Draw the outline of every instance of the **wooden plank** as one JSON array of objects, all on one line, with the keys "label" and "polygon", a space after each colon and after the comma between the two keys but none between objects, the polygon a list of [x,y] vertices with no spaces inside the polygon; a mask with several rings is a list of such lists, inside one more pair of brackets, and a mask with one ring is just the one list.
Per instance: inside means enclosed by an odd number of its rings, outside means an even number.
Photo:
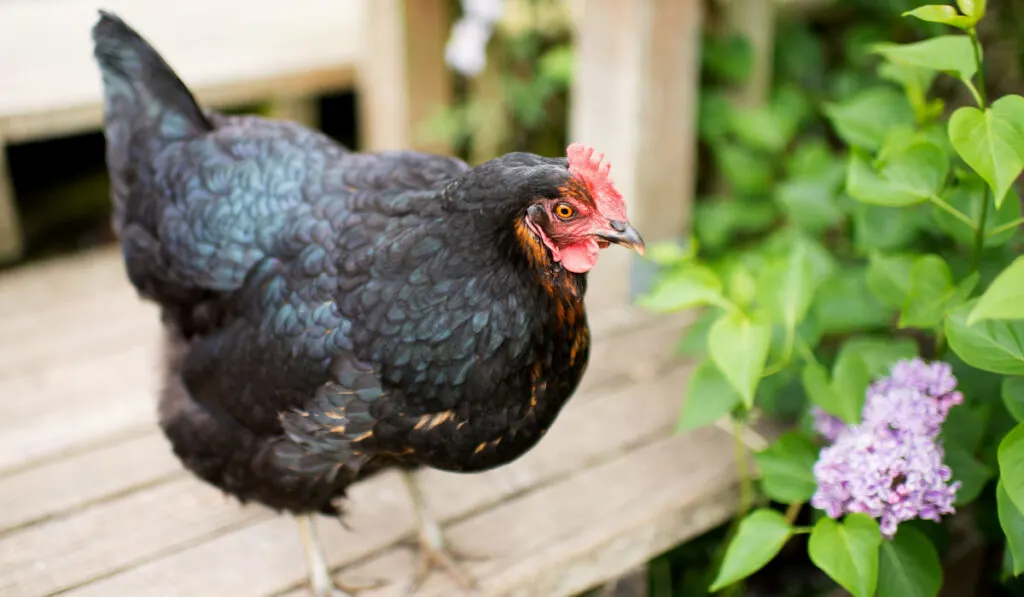
[{"label": "wooden plank", "polygon": [[14,414],[0,425],[0,470],[30,466],[33,461],[72,452],[77,448],[150,426],[156,421],[156,395],[159,385],[156,347],[143,346],[132,347],[121,353],[117,353],[108,359],[84,360],[69,369],[86,371],[79,379],[65,377],[63,388],[55,387],[52,392],[18,391],[17,397],[4,401],[4,410],[9,409]]},{"label": "wooden plank", "polygon": [[449,31],[449,0],[375,0],[373,11],[367,11],[365,57],[358,68],[359,106],[361,129],[361,150],[368,151],[414,149],[443,154],[452,153],[447,142],[426,140],[418,134],[418,130],[434,111],[451,103],[451,76],[444,62],[444,47]]},{"label": "wooden plank", "polygon": [[120,494],[178,476],[184,476],[185,472],[173,454],[169,443],[159,431],[152,429],[137,436],[0,478],[0,532],[4,532],[63,514]]},{"label": "wooden plank", "polygon": [[[569,597],[620,575],[657,554],[726,520],[734,510],[737,502],[729,436],[713,429],[705,429],[682,435],[664,437],[606,462],[586,469],[550,485],[540,487],[451,526],[445,533],[454,546],[463,552],[488,558],[466,562],[487,597]],[[398,547],[355,567],[343,568],[338,576],[347,579],[380,578],[395,579],[389,586],[364,593],[365,597],[396,597],[403,595],[416,565],[406,547]],[[424,597],[446,597],[462,593],[448,577],[434,573],[416,595]],[[311,594],[300,586],[287,597],[307,597]],[[233,594],[261,595],[239,587]]]},{"label": "wooden plank", "polygon": [[[202,87],[190,85],[200,104],[206,107],[220,109],[258,102],[272,96],[282,88],[287,88],[291,93],[308,97],[350,89],[355,86],[355,66],[339,66],[329,68],[311,69],[265,77],[254,77],[238,82],[223,83],[214,87]],[[6,117],[0,115],[0,132],[4,132],[11,142],[31,141],[100,130],[103,120],[103,104],[91,102],[50,109],[37,113],[23,113]]]},{"label": "wooden plank", "polygon": [[[0,1],[0,54],[7,57],[0,65],[0,131],[11,141],[58,135],[99,124],[101,97],[100,77],[92,57],[90,31],[99,7],[117,12],[156,46],[185,81],[205,98],[227,92],[234,100],[264,99],[283,87],[298,95],[311,93],[295,88],[296,77],[321,89],[352,85],[351,74],[364,49],[363,14],[366,0],[294,0],[284,3],[268,3],[254,11],[244,0],[186,0],[169,5],[140,0],[48,0],[45,4],[29,0]],[[34,41],[43,38],[52,40],[42,48]]]},{"label": "wooden plank", "polygon": [[[612,166],[612,176],[627,202],[630,219],[648,242],[681,241],[688,230],[695,179],[696,114],[702,10],[700,0],[639,0],[632,2],[607,2],[587,0],[577,23],[577,60],[573,86],[570,128],[572,140],[592,145],[605,154]],[[634,294],[645,289],[651,278],[650,265],[623,251],[607,251],[592,274],[592,284],[600,290],[602,300],[623,305]],[[631,279],[629,287],[621,281]]]},{"label": "wooden plank", "polygon": [[271,516],[271,511],[257,506],[241,507],[225,498],[220,491],[188,479],[181,479],[103,503],[66,518],[55,519],[5,535],[0,541],[0,594],[12,591],[22,595],[46,595],[87,581],[97,575],[124,569],[157,553],[186,545],[205,536],[258,519]]},{"label": "wooden plank", "polygon": [[[642,384],[619,387],[589,401],[570,404],[546,438],[530,453],[508,466],[477,475],[455,475],[429,469],[421,472],[427,506],[441,521],[451,521],[482,510],[513,495],[565,478],[583,467],[598,464],[669,433],[689,368],[679,368]],[[98,566],[91,572],[98,580],[70,591],[68,595],[265,595],[294,586],[306,572],[293,522],[274,516],[107,577],[110,569]],[[346,504],[351,533],[328,520],[319,521],[325,546],[333,564],[356,562],[384,548],[412,531],[412,518],[408,496],[396,474],[384,474],[356,486]],[[148,528],[152,524],[146,512],[120,507],[121,516],[136,521],[134,529],[118,529],[119,537],[105,535],[101,542],[137,553],[163,553],[169,547]],[[69,528],[77,526],[76,516],[88,516],[92,508],[65,520]],[[199,488],[198,481],[181,480]],[[58,532],[51,541],[59,542]],[[4,537],[1,546],[11,539]]]},{"label": "wooden plank", "polygon": [[3,136],[0,134],[0,264],[17,260],[22,254],[22,234],[12,178],[7,164],[6,147]]},{"label": "wooden plank", "polygon": [[[120,263],[120,249],[115,245],[107,245],[99,248],[86,250],[69,255],[49,259],[0,272],[0,317],[32,312],[55,305],[74,305],[76,301],[69,300],[68,291],[90,295],[107,291],[110,285],[126,280],[125,268]],[[31,301],[33,308],[26,311],[24,301]]]}]

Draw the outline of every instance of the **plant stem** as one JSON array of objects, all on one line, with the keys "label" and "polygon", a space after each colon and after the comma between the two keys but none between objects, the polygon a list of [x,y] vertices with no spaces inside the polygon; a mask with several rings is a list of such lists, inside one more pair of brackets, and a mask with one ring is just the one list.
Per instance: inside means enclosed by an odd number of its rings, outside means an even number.
[{"label": "plant stem", "polygon": [[[980,259],[984,246],[985,234],[985,226],[988,213],[989,201],[989,193],[986,189],[983,195],[983,200],[980,214],[975,233],[974,246],[971,261],[971,272],[977,272],[979,267]],[[972,27],[968,32],[973,46],[975,62],[977,67],[978,86],[977,93],[980,108],[984,111],[988,109],[986,90],[984,66],[982,62],[981,47],[976,28]]]},{"label": "plant stem", "polygon": [[977,231],[976,223],[965,214],[937,196],[930,196],[929,201],[964,223],[972,230]]},{"label": "plant stem", "polygon": [[979,101],[979,107],[983,109],[987,109],[987,98],[985,80],[985,74],[982,61],[980,40],[979,42],[976,28],[972,27],[968,32],[972,43],[974,56],[977,69],[978,85],[977,90],[977,94]]},{"label": "plant stem", "polygon": [[983,195],[981,211],[975,233],[974,246],[971,259],[971,272],[978,272],[981,254],[984,248],[985,232],[984,228],[987,219],[990,193],[986,190]]},{"label": "plant stem", "polygon": [[741,420],[733,419],[733,434],[737,473],[740,485],[740,490],[737,519],[743,518],[751,507],[753,496],[752,480],[748,468],[746,449],[743,439],[745,424]]},{"label": "plant stem", "polygon": [[794,502],[789,504],[786,510],[785,514],[785,518],[788,523],[792,525],[798,516],[804,504],[803,502]]},{"label": "plant stem", "polygon": [[992,237],[997,235],[1008,230],[1016,228],[1024,224],[1024,218],[1020,218],[1013,221],[999,226],[994,228],[987,233],[986,232],[986,237]]}]

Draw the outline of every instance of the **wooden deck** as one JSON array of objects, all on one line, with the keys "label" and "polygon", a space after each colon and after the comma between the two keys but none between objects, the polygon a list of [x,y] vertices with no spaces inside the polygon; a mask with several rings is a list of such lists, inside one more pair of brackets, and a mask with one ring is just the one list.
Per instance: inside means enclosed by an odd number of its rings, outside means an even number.
[{"label": "wooden deck", "polygon": [[[0,596],[32,597],[58,594],[69,597],[172,596],[263,597],[308,595],[298,534],[293,521],[258,506],[243,507],[181,470],[155,424],[157,321],[155,309],[139,301],[125,280],[117,251],[105,249],[0,275]],[[424,471],[426,498],[456,549],[485,557],[468,563],[487,595],[569,596],[619,576],[658,553],[725,520],[736,505],[731,440],[723,430],[707,429],[684,435],[671,435],[689,369],[667,358],[685,320],[653,319],[626,308],[592,314],[596,348],[582,389],[538,447],[510,466],[475,476]],[[331,564],[343,580],[357,584],[382,579],[391,583],[365,597],[402,596],[414,568],[412,553],[402,542],[412,536],[413,513],[405,489],[396,474],[385,474],[354,487],[349,503],[348,530],[326,517],[318,521]],[[417,594],[449,597],[460,594],[445,576],[434,574]]]}]

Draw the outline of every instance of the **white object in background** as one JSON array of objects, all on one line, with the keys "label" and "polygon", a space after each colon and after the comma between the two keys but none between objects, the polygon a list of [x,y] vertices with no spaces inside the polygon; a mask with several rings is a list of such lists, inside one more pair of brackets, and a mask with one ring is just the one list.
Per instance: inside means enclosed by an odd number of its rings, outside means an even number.
[{"label": "white object in background", "polygon": [[462,0],[463,16],[453,24],[450,37],[445,49],[445,60],[450,67],[466,76],[474,76],[480,73],[486,64],[486,48],[495,24],[503,16],[504,0]]}]

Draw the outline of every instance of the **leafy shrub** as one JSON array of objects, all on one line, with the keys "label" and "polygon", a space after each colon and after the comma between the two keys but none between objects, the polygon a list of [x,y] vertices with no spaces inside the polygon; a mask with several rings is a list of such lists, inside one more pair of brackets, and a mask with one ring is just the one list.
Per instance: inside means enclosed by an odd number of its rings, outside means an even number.
[{"label": "leafy shrub", "polygon": [[[702,200],[695,215],[695,239],[689,250],[653,246],[650,254],[665,270],[642,304],[654,311],[705,310],[682,343],[679,352],[699,358],[680,417],[679,429],[689,429],[732,418],[738,442],[759,411],[796,416],[797,425],[757,455],[757,487],[740,457],[741,508],[712,591],[740,582],[770,562],[794,535],[809,534],[808,554],[814,565],[855,596],[936,595],[942,586],[939,548],[926,526],[905,522],[921,516],[948,525],[943,515],[977,501],[997,515],[1006,554],[1004,578],[1024,573],[1024,260],[1019,229],[1024,220],[1014,183],[1024,169],[1024,96],[1007,95],[988,101],[976,26],[987,9],[983,0],[958,0],[958,7],[934,5],[915,8],[905,15],[947,30],[912,44],[885,43],[872,30],[851,38],[867,56],[881,57],[876,81],[821,77],[807,84],[823,91],[813,99],[793,86],[779,86],[764,107],[733,109],[723,94],[711,88],[702,95],[701,136],[730,188],[728,195]],[[930,94],[936,80],[959,80],[976,105],[959,107],[948,117],[944,101]],[[742,53],[724,42],[704,59],[731,80],[743,76]],[[842,99],[819,103],[840,149],[805,131],[815,126],[815,104],[831,95]],[[796,524],[809,502],[812,506],[808,525]],[[786,147],[790,150],[785,164],[771,158]],[[881,482],[863,480],[864,475],[880,475]]]}]

